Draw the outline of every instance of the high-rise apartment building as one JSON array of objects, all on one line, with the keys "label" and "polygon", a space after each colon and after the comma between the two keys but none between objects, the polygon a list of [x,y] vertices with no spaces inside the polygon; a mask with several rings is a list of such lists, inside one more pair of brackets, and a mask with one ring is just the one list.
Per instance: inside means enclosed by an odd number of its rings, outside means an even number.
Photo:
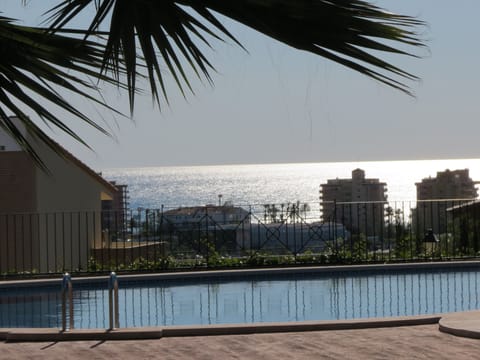
[{"label": "high-rise apartment building", "polygon": [[333,222],[342,223],[346,228],[354,233],[363,234],[367,236],[379,236],[384,228],[384,211],[387,199],[386,190],[386,183],[382,182],[378,179],[369,178],[365,178],[365,171],[361,169],[352,170],[352,179],[334,179],[328,180],[326,184],[320,184],[320,200],[322,208],[322,220],[325,222]]},{"label": "high-rise apartment building", "polygon": [[431,229],[436,233],[443,233],[447,232],[448,221],[447,220],[447,209],[478,197],[478,191],[475,185],[479,183],[474,181],[470,178],[468,169],[450,171],[448,169],[442,172],[437,172],[436,177],[423,178],[421,182],[415,184],[417,189],[417,207],[413,214],[413,226],[420,231],[424,231]]},{"label": "high-rise apartment building", "polygon": [[417,193],[417,200],[448,199],[473,199],[478,196],[478,192],[475,186],[478,182],[475,182],[470,178],[468,169],[450,171],[448,170],[441,172],[437,172],[437,176],[433,178],[431,177],[422,179],[421,183],[416,183]]}]

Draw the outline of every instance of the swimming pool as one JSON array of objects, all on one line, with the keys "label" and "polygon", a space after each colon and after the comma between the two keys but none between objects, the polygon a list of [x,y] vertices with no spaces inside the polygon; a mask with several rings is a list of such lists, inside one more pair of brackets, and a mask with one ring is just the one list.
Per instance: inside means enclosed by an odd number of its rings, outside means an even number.
[{"label": "swimming pool", "polygon": [[[251,271],[232,273],[204,273],[138,277],[127,276],[119,278],[119,293],[120,327],[128,327],[273,322],[319,320],[335,320],[432,314],[479,309],[480,268],[472,263],[458,267],[431,266],[421,269],[406,267],[355,267],[334,269],[292,269],[265,272]],[[31,327],[61,327],[61,313],[60,280],[57,285],[11,287],[0,286],[0,328]],[[91,281],[83,279],[74,281],[74,319],[76,328],[109,328],[107,279]]]}]

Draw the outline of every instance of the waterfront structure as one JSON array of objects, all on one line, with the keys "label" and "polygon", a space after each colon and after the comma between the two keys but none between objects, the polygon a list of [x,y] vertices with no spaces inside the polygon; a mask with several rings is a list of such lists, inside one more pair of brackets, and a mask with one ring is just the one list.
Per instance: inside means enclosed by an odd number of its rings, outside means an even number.
[{"label": "waterfront structure", "polygon": [[62,268],[85,268],[90,255],[90,249],[102,247],[101,211],[102,201],[111,200],[119,189],[56,143],[57,153],[41,142],[25,129],[20,122],[13,118],[22,134],[33,147],[48,169],[48,173],[37,166],[28,154],[19,147],[5,131],[0,130],[0,271],[11,271],[15,263],[15,270],[30,269],[46,272],[60,270],[51,268],[52,264],[62,264]]},{"label": "waterfront structure", "polygon": [[170,224],[189,227],[190,226],[208,225],[209,224],[233,225],[242,223],[246,224],[250,224],[250,212],[240,207],[233,206],[232,204],[227,203],[223,205],[212,205],[188,207],[181,207],[163,212],[163,218]]},{"label": "waterfront structure", "polygon": [[385,221],[384,216],[385,207],[387,199],[386,190],[386,183],[374,178],[366,178],[364,170],[360,169],[356,169],[352,171],[352,178],[348,179],[330,179],[324,184],[320,184],[320,201],[322,209],[322,221],[340,223],[346,226],[346,228],[354,234],[362,234],[369,237],[376,237],[380,236],[384,228]]},{"label": "waterfront structure", "polygon": [[430,177],[422,179],[422,181],[415,184],[417,192],[417,207],[413,213],[413,226],[420,231],[425,231],[431,228],[434,233],[444,233],[448,232],[448,214],[447,209],[469,202],[478,197],[478,191],[475,185],[479,183],[470,178],[468,169],[454,170],[447,170],[441,172],[437,172],[436,177]]}]

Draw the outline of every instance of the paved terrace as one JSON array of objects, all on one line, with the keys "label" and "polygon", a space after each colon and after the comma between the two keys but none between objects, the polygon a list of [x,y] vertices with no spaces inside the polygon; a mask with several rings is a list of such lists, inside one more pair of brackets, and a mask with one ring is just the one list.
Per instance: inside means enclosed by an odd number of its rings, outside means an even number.
[{"label": "paved terrace", "polygon": [[480,311],[457,313],[444,315],[438,324],[417,325],[393,327],[278,333],[234,335],[167,337],[150,340],[94,340],[86,341],[0,342],[0,359],[110,359],[209,359],[276,359],[429,359],[475,359],[480,357]]}]

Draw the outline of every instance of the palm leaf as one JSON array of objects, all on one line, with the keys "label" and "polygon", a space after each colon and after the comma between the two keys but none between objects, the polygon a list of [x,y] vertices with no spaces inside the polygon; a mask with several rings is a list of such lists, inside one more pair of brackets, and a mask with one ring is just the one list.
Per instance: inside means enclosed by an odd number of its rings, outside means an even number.
[{"label": "palm leaf", "polygon": [[[44,168],[45,165],[39,157],[34,148],[21,133],[9,116],[13,114],[22,122],[28,132],[32,133],[41,141],[58,153],[62,154],[57,145],[33,122],[22,108],[29,108],[35,113],[49,126],[54,126],[60,129],[84,145],[88,146],[66,123],[50,110],[52,106],[41,104],[46,102],[63,110],[105,134],[109,134],[106,130],[76,108],[63,96],[59,93],[60,89],[79,95],[111,110],[116,111],[106,104],[91,95],[91,90],[97,90],[96,80],[98,79],[119,85],[118,81],[107,76],[98,74],[98,68],[102,66],[103,52],[101,44],[72,37],[53,34],[48,34],[45,29],[16,25],[13,20],[5,17],[0,17],[0,46],[2,50],[2,59],[0,63],[0,127],[13,137],[22,148],[30,154],[37,164]],[[38,99],[43,99],[42,103],[30,95],[37,94]],[[89,81],[87,77],[95,78],[95,82]]]},{"label": "palm leaf", "polygon": [[86,37],[94,35],[103,23],[109,21],[109,33],[103,60],[103,70],[117,72],[119,61],[125,61],[132,112],[133,107],[138,60],[146,67],[153,96],[158,99],[159,87],[163,96],[168,101],[162,71],[162,65],[168,69],[183,93],[185,88],[192,89],[184,67],[186,62],[199,77],[211,81],[210,72],[214,68],[200,49],[200,44],[211,46],[210,39],[231,39],[238,43],[233,36],[220,22],[217,13],[226,16],[288,45],[329,59],[409,94],[410,90],[403,80],[416,80],[416,76],[395,66],[375,55],[371,51],[415,56],[400,48],[424,46],[414,31],[424,23],[412,17],[392,14],[363,0],[238,0],[234,1],[215,0],[65,0],[49,12],[52,32],[62,29],[74,18],[92,4],[96,5],[96,14],[85,32]]},{"label": "palm leaf", "polygon": [[[145,74],[149,80],[152,94],[160,103],[160,95],[168,102],[164,69],[168,70],[181,91],[192,91],[187,66],[200,78],[211,82],[210,73],[214,68],[202,51],[203,46],[211,47],[211,40],[232,40],[241,46],[219,19],[218,14],[228,17],[288,45],[329,59],[409,94],[409,89],[404,80],[416,80],[416,76],[380,58],[379,52],[414,56],[409,49],[423,45],[415,30],[424,23],[412,17],[392,14],[364,0],[178,0],[63,0],[49,12],[50,27],[48,33],[43,29],[16,25],[8,18],[0,17],[0,45],[3,51],[0,66],[0,124],[37,162],[41,163],[33,148],[6,114],[10,111],[24,123],[28,131],[32,132],[50,147],[55,148],[55,144],[29,118],[22,108],[30,108],[47,124],[58,127],[79,141],[85,143],[52,110],[29,96],[32,92],[102,132],[107,133],[101,126],[73,106],[60,93],[60,89],[83,96],[96,103],[110,107],[90,94],[92,90],[98,90],[96,84],[86,80],[85,76],[124,86],[122,80],[125,73],[131,108],[133,113],[138,75]],[[96,11],[89,26],[79,29],[65,29],[68,23],[91,6],[95,6]],[[98,35],[102,23],[108,23],[109,30],[105,33],[105,41],[91,38]]]}]

